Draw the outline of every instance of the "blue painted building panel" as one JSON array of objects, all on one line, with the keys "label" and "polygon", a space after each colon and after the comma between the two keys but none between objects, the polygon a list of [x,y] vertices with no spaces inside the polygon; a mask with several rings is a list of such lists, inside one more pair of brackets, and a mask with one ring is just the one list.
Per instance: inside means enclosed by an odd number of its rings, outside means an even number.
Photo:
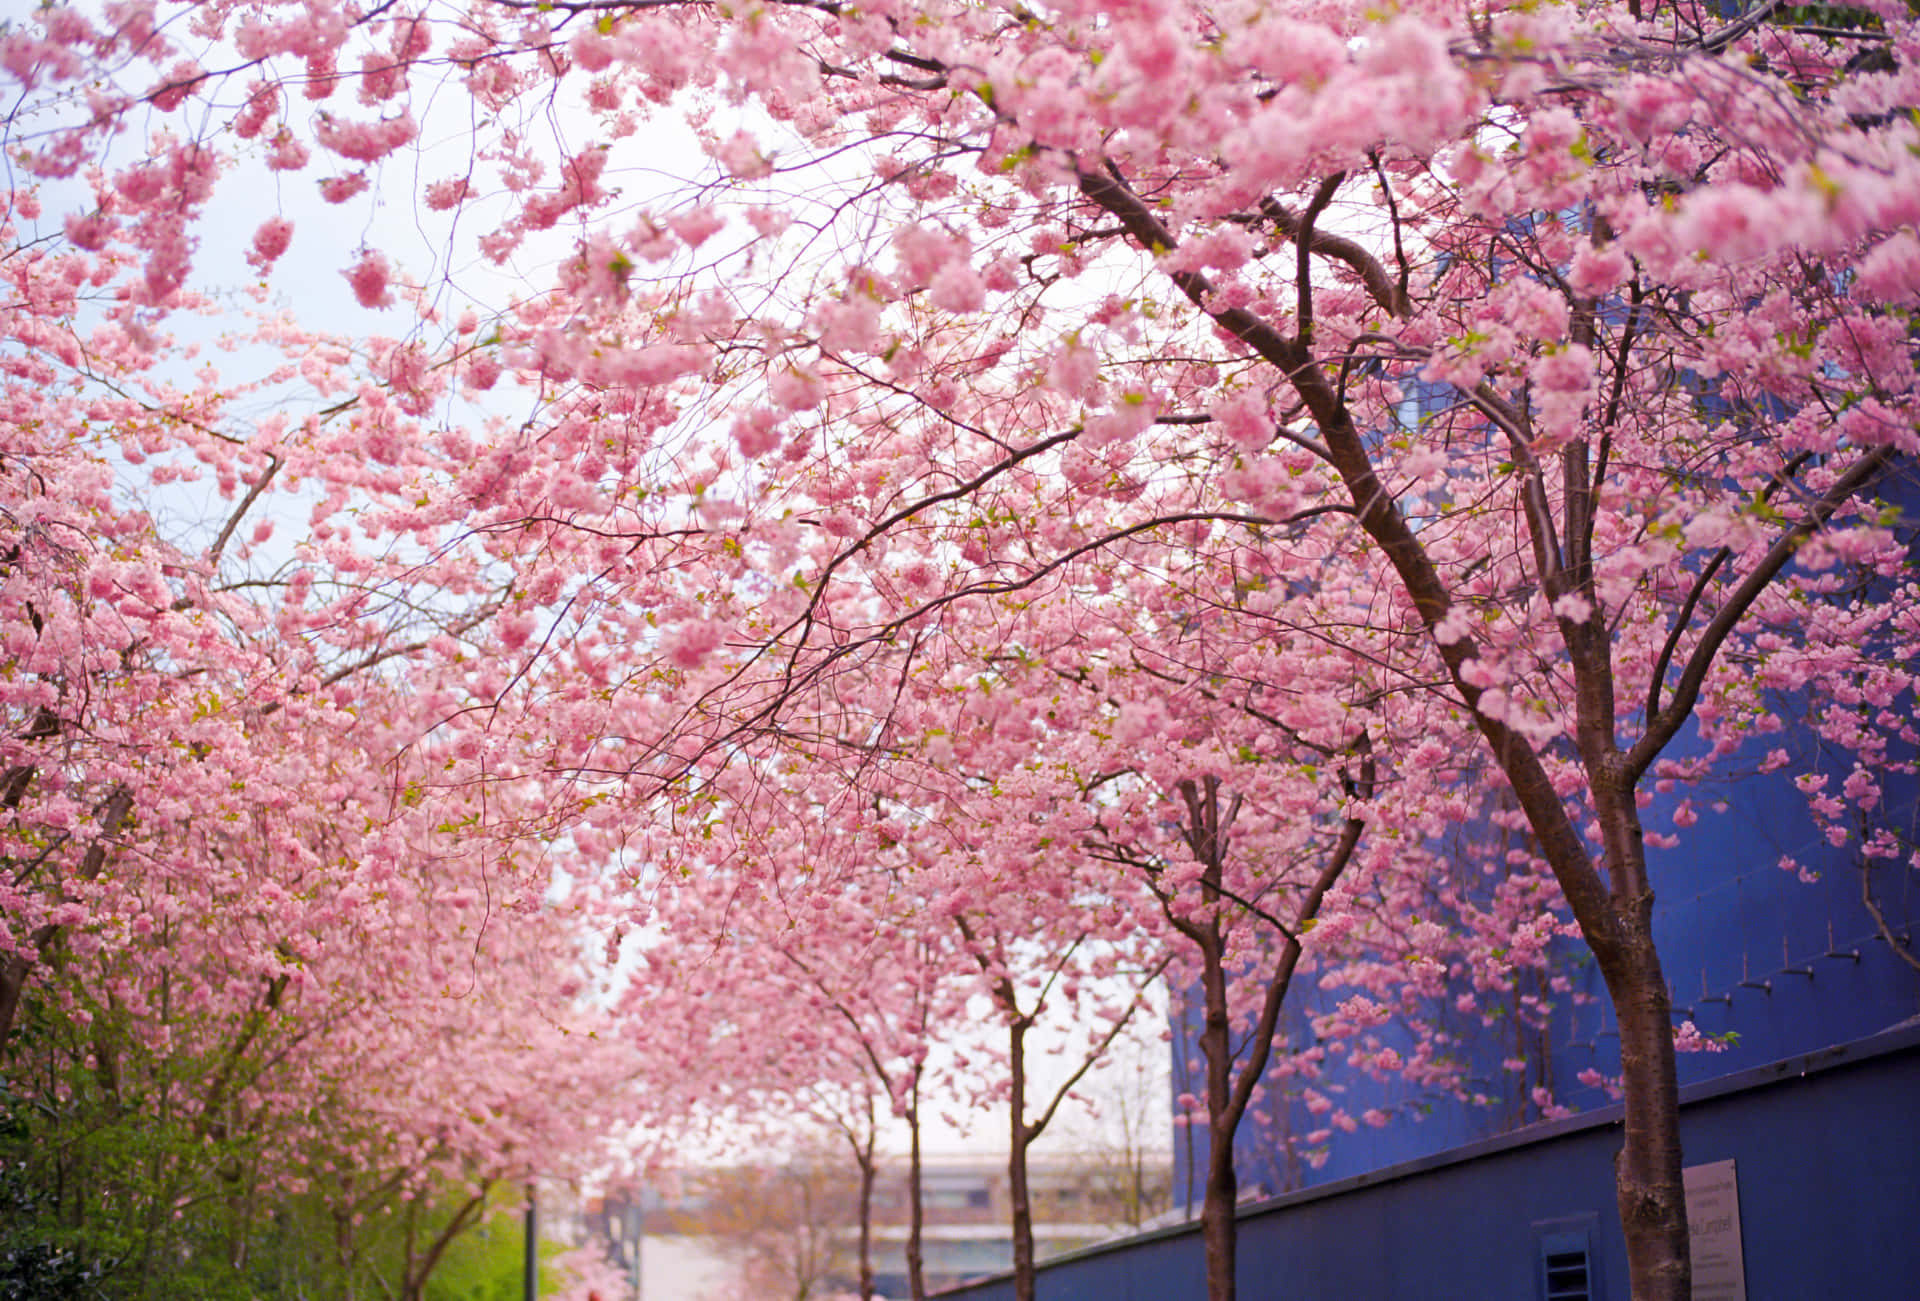
[{"label": "blue painted building panel", "polygon": [[[1650,831],[1669,830],[1678,801],[1693,798],[1700,818],[1675,848],[1650,851],[1656,890],[1656,934],[1674,996],[1676,1021],[1691,1020],[1724,1049],[1680,1056],[1681,1083],[1699,1083],[1829,1045],[1867,1037],[1920,1013],[1920,973],[1891,950],[1861,899],[1861,876],[1852,845],[1830,846],[1819,836],[1791,774],[1817,768],[1821,759],[1809,749],[1779,772],[1658,794],[1643,815]],[[1453,1017],[1458,1052],[1469,1064],[1469,1088],[1487,1095],[1483,1104],[1422,1092],[1394,1079],[1377,1081],[1336,1069],[1315,1086],[1355,1116],[1372,1106],[1394,1115],[1393,1125],[1332,1135],[1318,1169],[1288,1151],[1286,1139],[1325,1125],[1283,1087],[1274,1087],[1268,1124],[1244,1124],[1239,1145],[1242,1184],[1271,1193],[1328,1183],[1512,1130],[1541,1117],[1529,1100],[1532,1085],[1546,1083],[1557,1103],[1587,1112],[1612,1101],[1604,1089],[1581,1083],[1581,1073],[1618,1074],[1618,1040],[1605,992],[1583,944],[1560,943],[1556,973],[1573,982],[1569,994],[1545,994],[1556,1008],[1543,1031],[1525,1034],[1512,1019],[1485,1026],[1473,1017]],[[1875,894],[1902,945],[1911,951],[1920,908],[1911,868],[1899,863],[1878,870]],[[1282,1029],[1296,1045],[1312,1043],[1311,1019],[1347,997],[1347,990],[1296,986]],[[1888,775],[1885,820],[1920,845],[1920,784],[1911,776]],[[1176,1133],[1176,1198],[1198,1197],[1187,1171],[1204,1169],[1205,1134]],[[1198,1054],[1193,1026],[1175,1014],[1176,1077]],[[1769,748],[1796,743],[1776,736],[1761,738],[1748,768]],[[1790,855],[1816,879],[1807,880],[1777,864]],[[1524,1076],[1504,1068],[1515,1057],[1527,1061]]]},{"label": "blue painted building panel", "polygon": [[[1239,1246],[1239,1294],[1257,1301],[1541,1301],[1540,1251],[1543,1240],[1575,1230],[1590,1242],[1594,1301],[1627,1301],[1625,1255],[1614,1200],[1612,1161],[1619,1143],[1617,1111],[1548,1124],[1456,1151],[1242,1208]],[[1732,1159],[1736,1164],[1747,1301],[1913,1301],[1920,1288],[1920,1024],[1684,1090],[1682,1124],[1689,1165]],[[1050,1262],[1039,1271],[1039,1301],[1182,1301],[1204,1297],[1204,1259],[1197,1225],[1186,1225]],[[943,1293],[954,1301],[1011,1301],[1012,1281],[1002,1278]]]}]

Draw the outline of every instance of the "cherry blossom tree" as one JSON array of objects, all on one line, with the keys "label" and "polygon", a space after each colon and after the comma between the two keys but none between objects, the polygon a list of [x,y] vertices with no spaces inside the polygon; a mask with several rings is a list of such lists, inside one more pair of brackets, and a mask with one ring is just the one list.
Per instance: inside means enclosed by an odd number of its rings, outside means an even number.
[{"label": "cherry blossom tree", "polygon": [[934,1046],[954,1038],[952,938],[917,915],[925,897],[890,858],[867,793],[835,773],[794,764],[786,782],[744,777],[742,764],[699,791],[684,813],[700,822],[699,836],[676,836],[658,866],[662,883],[649,908],[654,932],[623,995],[648,1091],[665,1114],[718,1119],[736,1136],[825,1120],[845,1136],[859,1173],[857,1265],[863,1295],[872,1289],[871,1232],[879,1113],[897,1118],[907,1132],[908,1281],[916,1297],[923,1296],[921,1146],[925,1108],[944,1097]]},{"label": "cherry blossom tree", "polygon": [[[1344,1040],[1354,1065],[1375,1075],[1393,1072],[1450,1092],[1458,1087],[1419,1004],[1439,997],[1458,957],[1490,942],[1475,926],[1437,924],[1429,886],[1442,837],[1475,813],[1445,763],[1458,760],[1463,738],[1446,718],[1380,681],[1363,645],[1329,645],[1323,629],[1364,623],[1345,602],[1365,603],[1375,585],[1342,577],[1343,560],[1311,536],[1193,547],[1181,572],[1145,572],[1101,597],[1073,595],[1079,618],[1052,623],[1043,615],[997,667],[996,686],[1032,702],[1009,713],[1048,720],[1049,740],[1040,746],[1079,814],[1048,829],[1114,869],[1137,897],[1121,914],[1164,918],[1157,942],[1173,964],[1175,988],[1194,990],[1204,1009],[1199,1040],[1207,1082],[1199,1106],[1209,1142],[1202,1212],[1209,1296],[1234,1295],[1237,1134],[1275,1080],[1268,1068],[1278,1053],[1296,1079]],[[1352,988],[1341,1015],[1324,1020],[1318,1045],[1288,1047],[1279,1021],[1298,973],[1305,983],[1336,980]],[[1405,1058],[1367,1033],[1393,1015],[1404,1016],[1419,1050]],[[1552,903],[1527,920],[1553,925]],[[1298,597],[1295,572],[1316,576]],[[1403,773],[1391,757],[1403,754],[1413,762]],[[1358,1123],[1339,1111],[1337,1128]]]},{"label": "cherry blossom tree", "polygon": [[[1319,636],[1276,648],[1273,610],[1291,608],[1277,548],[1230,549],[1176,580],[1157,572],[1099,594],[1069,578],[1030,587],[1014,598],[953,601],[904,655],[912,667],[882,673],[858,770],[844,785],[890,781],[854,858],[906,854],[915,910],[951,920],[964,944],[956,959],[979,968],[979,996],[1006,1030],[1003,1052],[967,1050],[989,1106],[1008,1104],[1016,1292],[1034,1287],[1024,1154],[1131,1015],[1130,1006],[1080,1008],[1084,991],[1112,992],[1118,970],[1155,977],[1171,958],[1207,990],[1211,1175],[1205,1209],[1211,1294],[1232,1294],[1235,1132],[1264,1085],[1282,1005],[1306,949],[1360,994],[1326,1036],[1353,1043],[1355,1064],[1456,1088],[1430,1039],[1408,1060],[1365,1035],[1385,1017],[1437,996],[1460,954],[1506,942],[1516,918],[1499,913],[1496,936],[1407,919],[1433,913],[1423,889],[1436,854],[1421,843],[1474,813],[1445,769],[1447,721],[1367,683],[1365,656],[1333,656]],[[1042,1008],[1066,1001],[1087,1038],[1087,1053],[1029,1113],[1028,1037]],[[1223,776],[1254,800],[1235,837],[1246,842],[1228,872],[1227,837],[1190,830],[1226,813],[1218,798]],[[1372,749],[1415,751],[1402,732],[1425,741],[1415,774],[1393,780]],[[1290,563],[1322,578],[1317,593],[1370,591],[1330,581],[1333,558],[1307,547]],[[730,840],[766,859],[779,838],[727,816]],[[1355,622],[1329,598],[1318,607],[1320,627]],[[1366,821],[1377,818],[1388,828],[1357,858]],[[1520,920],[1553,930],[1551,903]],[[816,847],[804,857],[816,887],[825,858]],[[848,696],[851,674],[840,674],[834,690]]]},{"label": "cherry blossom tree", "polygon": [[191,810],[171,822],[156,808],[123,834],[79,896],[87,910],[40,953],[43,977],[25,992],[26,1029],[8,1063],[9,1106],[29,1118],[26,1166],[59,1193],[55,1210],[82,1240],[91,1203],[94,1239],[120,1258],[116,1287],[135,1295],[160,1262],[183,1251],[197,1266],[242,1279],[275,1236],[274,1209],[316,1204],[329,1227],[331,1275],[344,1286],[387,1259],[369,1247],[392,1240],[396,1289],[416,1297],[451,1242],[486,1211],[489,1186],[535,1174],[561,1178],[589,1172],[630,1109],[609,1088],[633,1069],[605,1017],[578,1004],[589,968],[571,903],[545,898],[511,857],[545,858],[544,847],[465,835],[451,800],[393,804],[394,769],[338,742],[356,735],[384,759],[393,746],[372,700],[361,698],[359,725],[326,735],[296,706],[255,722],[283,757],[236,791],[229,775],[192,788]]},{"label": "cherry blossom tree", "polygon": [[[836,744],[805,757],[763,746],[695,788],[704,828],[671,901],[656,901],[656,916],[671,920],[674,941],[652,950],[646,989],[698,986],[703,991],[685,1019],[719,1041],[687,1052],[729,1097],[756,1090],[786,1099],[835,1060],[855,1063],[868,1083],[886,1088],[910,1132],[909,1182],[917,1187],[917,1145],[925,1063],[935,1047],[952,1060],[952,1085],[970,1111],[1005,1111],[1016,1287],[1030,1295],[1036,1277],[1028,1155],[1073,1091],[1130,1023],[1164,963],[1152,931],[1136,922],[1147,897],[1081,848],[1085,792],[1051,753],[1055,733],[1024,721],[1030,705],[1013,682],[960,650],[970,640],[951,627],[916,643],[916,667],[903,682],[888,671],[840,677],[833,694],[862,725],[859,747]],[[1036,1030],[1068,1025],[1071,1042],[1047,1047],[1063,1064],[1051,1079],[1036,1071]]]},{"label": "cherry blossom tree", "polygon": [[881,1096],[873,1081],[863,1076],[851,1084],[838,1087],[827,1085],[815,1086],[810,1114],[828,1126],[845,1142],[857,1170],[855,1269],[856,1288],[861,1301],[871,1301],[876,1292],[873,1254],[874,1200],[879,1169],[879,1145],[882,1121]]}]

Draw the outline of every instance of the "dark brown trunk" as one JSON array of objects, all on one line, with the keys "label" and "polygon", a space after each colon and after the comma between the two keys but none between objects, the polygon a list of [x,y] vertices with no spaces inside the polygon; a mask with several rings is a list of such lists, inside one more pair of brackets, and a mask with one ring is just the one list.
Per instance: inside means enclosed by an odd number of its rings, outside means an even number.
[{"label": "dark brown trunk", "polygon": [[[42,926],[33,933],[31,944],[32,957],[21,953],[11,954],[0,967],[0,1057],[4,1056],[25,984],[34,963],[60,935],[60,927]],[[124,787],[116,787],[96,812],[101,826],[80,865],[80,874],[90,881],[98,876],[104,865],[107,839],[117,834],[131,812],[132,794]],[[0,801],[0,807],[12,807],[17,805],[33,770],[17,768],[8,775],[6,782],[6,798]]]},{"label": "dark brown trunk", "polygon": [[0,968],[0,1059],[4,1058],[5,1049],[10,1040],[26,984],[34,967],[56,942],[61,933],[60,927],[44,925],[32,931],[27,950],[9,955]]},{"label": "dark brown trunk", "polygon": [[1208,1174],[1202,1208],[1202,1235],[1206,1266],[1206,1281],[1208,1301],[1233,1301],[1236,1295],[1237,1245],[1237,1176],[1232,1156],[1233,1134],[1224,1133],[1213,1135],[1208,1164]]},{"label": "dark brown trunk", "polygon": [[[23,954],[15,953],[0,962],[0,1052],[4,1052],[31,963]],[[8,769],[0,777],[0,809],[12,812],[18,808],[37,773],[37,766],[30,764],[21,764]],[[21,739],[29,740],[57,734],[59,724],[51,712],[42,706],[37,714],[35,724]],[[10,860],[0,862],[13,875]],[[33,947],[38,948],[39,941],[37,935]]]},{"label": "dark brown trunk", "polygon": [[1036,1290],[1036,1272],[1027,1155],[1032,1136],[1025,1121],[1026,1101],[1025,1093],[1024,1038],[1030,1022],[1017,1015],[1010,1024],[1010,1143],[1008,1163],[1015,1300],[1034,1301]]},{"label": "dark brown trunk", "polygon": [[[465,1202],[423,1252],[416,1255],[413,1238],[413,1221],[409,1219],[405,1259],[401,1282],[401,1295],[408,1301],[423,1301],[428,1281],[451,1244],[477,1222],[485,1208],[489,1180],[481,1184],[482,1191]],[[537,1243],[530,1232],[526,1249],[531,1255],[536,1249]],[[409,1203],[409,1216],[419,1204],[418,1199]],[[528,1275],[533,1276],[531,1264]]]},{"label": "dark brown trunk", "polygon": [[1628,1252],[1629,1279],[1634,1301],[1691,1301],[1690,1236],[1686,1219],[1678,1113],[1677,1065],[1673,1045],[1671,999],[1652,931],[1654,896],[1646,868],[1644,838],[1631,783],[1621,777],[1617,756],[1597,754],[1588,766],[1602,774],[1593,784],[1595,809],[1600,819],[1616,925],[1612,944],[1595,948],[1597,963],[1608,988],[1619,1031],[1624,1108],[1622,1148],[1616,1158],[1616,1194]]},{"label": "dark brown trunk", "polygon": [[355,1279],[357,1250],[355,1246],[351,1212],[336,1209],[333,1214],[335,1223],[335,1235],[334,1252],[341,1285],[340,1301],[356,1301]]},{"label": "dark brown trunk", "polygon": [[908,1189],[909,1197],[909,1230],[906,1248],[906,1259],[911,1301],[926,1301],[927,1295],[924,1273],[924,1258],[922,1246],[924,1221],[921,1144],[918,1102],[919,1096],[919,1070],[915,1067],[907,1116],[910,1134]]},{"label": "dark brown trunk", "polygon": [[1200,1042],[1205,1060],[1209,1143],[1201,1217],[1208,1301],[1235,1301],[1237,1257],[1237,1178],[1234,1147],[1239,1115],[1232,1105],[1232,1048],[1222,947],[1215,922],[1202,947],[1204,1014]]},{"label": "dark brown trunk", "polygon": [[0,1051],[4,1050],[10,1038],[27,977],[31,968],[30,959],[16,952],[0,962]]},{"label": "dark brown trunk", "polygon": [[1685,1213],[1682,1153],[1677,1123],[1678,1089],[1669,997],[1650,932],[1642,939],[1630,940],[1615,971],[1604,970],[1619,1026],[1624,1103],[1623,1145],[1616,1159],[1616,1193],[1628,1250],[1629,1277],[1634,1301],[1691,1301],[1690,1234]]},{"label": "dark brown trunk", "polygon": [[[1692,1290],[1669,996],[1652,936],[1653,893],[1646,873],[1642,834],[1633,800],[1636,775],[1615,748],[1611,664],[1596,631],[1568,638],[1579,700],[1581,753],[1603,839],[1605,876],[1589,854],[1559,792],[1529,742],[1478,708],[1480,693],[1467,670],[1478,649],[1464,640],[1438,648],[1487,745],[1510,783],[1606,982],[1620,1031],[1625,1124],[1616,1182],[1633,1301],[1691,1301]],[[1446,614],[1451,596],[1421,545],[1376,478],[1346,409],[1333,401],[1320,376],[1300,389],[1315,414],[1326,420],[1328,446],[1360,515],[1362,526],[1384,551],[1430,629]]]},{"label": "dark brown trunk", "polygon": [[[1622,1079],[1627,1115],[1625,1146],[1619,1159],[1619,1194],[1634,1301],[1690,1301],[1691,1285],[1667,994],[1650,937],[1651,890],[1620,891],[1618,850],[1628,848],[1620,820],[1597,808],[1608,843],[1612,898],[1539,758],[1525,740],[1477,709],[1481,691],[1463,670],[1478,654],[1470,640],[1437,645],[1451,677],[1517,796],[1608,983],[1622,1037]],[[1211,307],[1212,285],[1202,273],[1174,272],[1173,282],[1213,320],[1286,376],[1321,432],[1329,458],[1346,488],[1362,528],[1388,560],[1429,631],[1446,618],[1453,596],[1378,476],[1341,393],[1305,344],[1247,309]],[[1078,174],[1082,194],[1118,219],[1142,249],[1171,249],[1178,242],[1153,210],[1113,170],[1089,167]],[[1690,695],[1662,714],[1662,727],[1638,744],[1657,750],[1691,706]],[[1715,622],[1732,618],[1772,574],[1756,570]],[[1528,500],[1528,522],[1537,550],[1543,547],[1551,519],[1536,498]],[[1869,481],[1879,467],[1864,463],[1822,501],[1823,505]],[[1708,645],[1705,661],[1697,651],[1682,682],[1695,691],[1713,649]],[[1610,683],[1579,673],[1579,691],[1610,691]],[[1583,753],[1597,795],[1609,774],[1594,769],[1592,753]],[[1772,573],[1791,554],[1792,537],[1784,537]],[[1642,771],[1652,755],[1638,756]]]},{"label": "dark brown trunk", "polygon": [[859,1294],[862,1301],[873,1301],[875,1289],[872,1261],[872,1205],[876,1171],[870,1139],[869,1145],[860,1162],[858,1265]]}]

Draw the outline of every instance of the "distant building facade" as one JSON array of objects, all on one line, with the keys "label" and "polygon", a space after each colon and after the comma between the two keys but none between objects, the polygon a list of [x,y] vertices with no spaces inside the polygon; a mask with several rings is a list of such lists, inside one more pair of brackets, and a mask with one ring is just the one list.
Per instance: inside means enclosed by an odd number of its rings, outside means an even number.
[{"label": "distant building facade", "polygon": [[[783,1167],[719,1170],[688,1176],[674,1195],[645,1189],[631,1196],[606,1196],[590,1204],[583,1221],[587,1233],[609,1245],[616,1261],[635,1283],[635,1301],[727,1301],[738,1296],[773,1301],[783,1295],[857,1293],[857,1170],[851,1161],[824,1161]],[[922,1174],[922,1253],[928,1289],[941,1290],[1012,1268],[1010,1193],[1003,1155],[926,1157]],[[1044,1260],[1127,1232],[1131,1211],[1082,1160],[1035,1158],[1028,1172],[1037,1252]],[[872,1210],[872,1261],[877,1296],[897,1301],[909,1296],[906,1251],[910,1213],[905,1162],[887,1161],[876,1177]]]}]

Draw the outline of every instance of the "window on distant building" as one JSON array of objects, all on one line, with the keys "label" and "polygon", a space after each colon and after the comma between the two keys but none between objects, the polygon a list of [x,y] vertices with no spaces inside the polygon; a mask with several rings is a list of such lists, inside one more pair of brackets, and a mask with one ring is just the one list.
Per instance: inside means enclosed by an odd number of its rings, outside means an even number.
[{"label": "window on distant building", "polygon": [[929,1209],[948,1210],[989,1208],[992,1204],[990,1187],[978,1184],[930,1184],[924,1190],[923,1203]]}]

